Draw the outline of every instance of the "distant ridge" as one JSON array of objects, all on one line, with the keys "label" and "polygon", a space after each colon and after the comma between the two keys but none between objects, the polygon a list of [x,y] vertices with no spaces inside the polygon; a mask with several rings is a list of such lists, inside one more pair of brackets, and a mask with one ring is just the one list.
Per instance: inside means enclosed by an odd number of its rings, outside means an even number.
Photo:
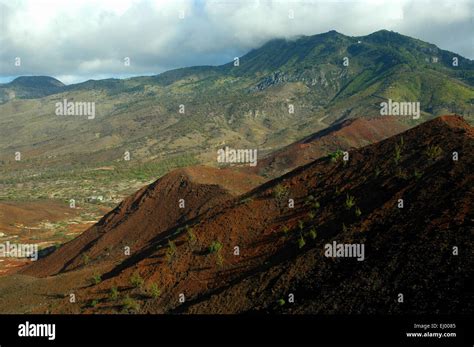
[{"label": "distant ridge", "polygon": [[8,83],[0,84],[0,103],[17,98],[38,98],[61,92],[64,90],[65,85],[60,81],[52,77],[46,76],[21,76]]},{"label": "distant ridge", "polygon": [[410,127],[393,116],[379,116],[377,117],[364,117],[349,119],[308,136],[294,143],[277,150],[260,159],[256,167],[245,167],[242,171],[257,173],[266,177],[275,177],[292,170],[297,167],[308,163],[336,151],[344,151],[365,146],[371,143],[377,142],[406,130]]}]

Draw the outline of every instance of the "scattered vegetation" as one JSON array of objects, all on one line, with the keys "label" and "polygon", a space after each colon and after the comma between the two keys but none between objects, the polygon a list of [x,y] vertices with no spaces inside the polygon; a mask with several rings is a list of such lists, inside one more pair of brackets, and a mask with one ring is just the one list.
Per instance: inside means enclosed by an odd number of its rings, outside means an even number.
[{"label": "scattered vegetation", "polygon": [[110,291],[110,292],[109,296],[111,300],[117,300],[119,295],[119,293],[117,287],[113,286]]},{"label": "scattered vegetation", "polygon": [[152,298],[156,299],[161,296],[161,291],[156,283],[152,283],[150,287],[150,294]]},{"label": "scattered vegetation", "polygon": [[286,197],[288,192],[287,188],[285,188],[282,184],[278,184],[274,189],[273,192],[274,196],[276,199],[280,199]]},{"label": "scattered vegetation", "polygon": [[193,228],[191,227],[186,226],[187,232],[187,236],[188,242],[192,245],[194,245],[196,243],[197,239],[193,231]]},{"label": "scattered vegetation", "polygon": [[334,152],[330,154],[329,153],[329,158],[330,157],[332,162],[336,162],[339,158],[343,156],[343,152],[342,150],[338,150]]},{"label": "scattered vegetation", "polygon": [[281,212],[286,204],[289,193],[288,189],[281,184],[279,184],[274,188],[273,193],[274,197],[276,200],[278,208],[279,206],[279,208]]},{"label": "scattered vegetation", "polygon": [[208,253],[211,254],[216,254],[216,262],[218,266],[222,266],[223,264],[223,258],[221,252],[222,247],[223,247],[221,243],[217,241],[213,241],[211,245],[209,246]]},{"label": "scattered vegetation", "polygon": [[311,239],[315,240],[317,237],[317,233],[315,229],[316,228],[311,228],[309,232],[309,235]]},{"label": "scattered vegetation", "polygon": [[94,308],[98,305],[99,301],[96,299],[92,300],[89,304],[89,307]]},{"label": "scattered vegetation", "polygon": [[404,144],[404,142],[403,135],[400,139],[400,143],[396,144],[394,154],[394,161],[397,166],[401,159],[401,154]]},{"label": "scattered vegetation", "polygon": [[362,213],[359,207],[356,207],[355,211],[355,215],[358,217],[360,217]]},{"label": "scattered vegetation", "polygon": [[170,240],[168,240],[168,248],[166,252],[166,257],[168,261],[169,262],[171,262],[173,260],[177,253],[177,248],[174,242]]},{"label": "scattered vegetation", "polygon": [[222,249],[222,245],[221,243],[217,241],[213,241],[211,245],[209,246],[209,250],[208,250],[210,254],[217,253]]},{"label": "scattered vegetation", "polygon": [[131,285],[135,288],[140,288],[142,287],[144,283],[144,279],[142,278],[138,272],[139,271],[137,271],[133,273],[130,279],[130,281]]},{"label": "scattered vegetation", "polygon": [[435,160],[442,155],[442,151],[443,152],[440,146],[438,145],[431,145],[425,150],[425,154],[432,160]]},{"label": "scattered vegetation", "polygon": [[401,146],[400,148],[397,144],[395,147],[394,156],[394,160],[397,166],[401,159]]},{"label": "scattered vegetation", "polygon": [[101,280],[101,275],[96,273],[96,274],[93,275],[92,280],[93,284],[97,285],[98,284],[100,283],[102,279]]},{"label": "scattered vegetation", "polygon": [[128,295],[124,298],[124,299],[122,303],[123,307],[123,311],[127,312],[127,313],[131,312],[138,313],[140,309],[140,306],[138,302],[133,299]]},{"label": "scattered vegetation", "polygon": [[291,230],[287,227],[289,226],[284,225],[286,226],[283,226],[281,232],[282,230],[282,233],[286,234]]},{"label": "scattered vegetation", "polygon": [[224,261],[221,252],[218,252],[216,255],[216,262],[219,267],[223,266]]},{"label": "scattered vegetation", "polygon": [[89,264],[90,260],[89,256],[85,254],[83,256],[83,263],[85,266]]},{"label": "scattered vegetation", "polygon": [[349,210],[355,205],[355,197],[348,194],[346,194],[346,198],[345,203],[346,209]]},{"label": "scattered vegetation", "polygon": [[298,248],[300,249],[304,247],[306,243],[304,237],[301,235],[298,239]]},{"label": "scattered vegetation", "polygon": [[283,298],[280,298],[277,302],[277,303],[279,306],[283,306],[287,303],[286,302]]}]

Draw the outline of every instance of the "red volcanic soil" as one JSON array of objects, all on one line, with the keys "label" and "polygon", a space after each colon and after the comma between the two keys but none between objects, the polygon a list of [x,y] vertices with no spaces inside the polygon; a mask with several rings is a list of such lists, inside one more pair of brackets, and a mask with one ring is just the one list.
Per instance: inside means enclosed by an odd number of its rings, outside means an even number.
[{"label": "red volcanic soil", "polygon": [[[249,190],[261,183],[263,179],[258,176],[236,172],[229,169],[218,169],[199,166],[175,170],[161,178],[152,184],[143,188],[122,202],[118,207],[107,214],[94,226],[72,241],[62,246],[60,250],[48,257],[41,259],[20,273],[42,277],[77,268],[86,263],[112,263],[124,258],[125,247],[129,247],[131,254],[148,245],[159,233],[167,233],[169,229],[184,221],[191,220],[214,206],[219,205],[239,194]],[[180,198],[184,202],[180,206]]]},{"label": "red volcanic soil", "polygon": [[[65,236],[61,235],[57,235],[55,231],[52,227],[53,223],[64,222],[66,223],[80,214],[81,210],[77,209],[72,209],[65,203],[47,199],[32,202],[22,201],[6,201],[0,202],[0,245],[8,242],[16,244],[37,244],[40,250],[64,241]],[[30,263],[30,259],[7,257],[0,257],[0,276],[17,271],[21,267]],[[66,225],[67,234],[79,234],[89,227],[90,225],[77,223],[77,224]]]},{"label": "red volcanic soil", "polygon": [[[438,118],[375,144],[350,151],[349,162],[321,158],[255,188],[240,196],[233,194],[246,189],[235,182],[245,181],[245,175],[204,168],[174,171],[127,199],[81,236],[24,270],[23,274],[52,277],[38,280],[38,288],[48,287],[54,293],[53,282],[65,277],[72,283],[86,272],[101,275],[101,282],[74,287],[80,301],[72,306],[65,300],[57,302],[50,312],[114,313],[119,312],[164,313],[233,313],[256,312],[297,313],[467,313],[474,309],[465,286],[473,269],[473,261],[469,253],[472,246],[472,223],[474,130],[459,116],[447,116]],[[365,260],[325,257],[325,245],[333,243],[364,244]],[[9,293],[0,278],[0,295],[4,303],[11,302],[21,292]],[[179,209],[179,198],[185,199],[185,209]],[[399,293],[404,294],[404,304],[397,303]],[[128,245],[132,255],[124,255],[123,248]],[[118,289],[118,298],[110,295],[112,288]],[[234,188],[227,190],[223,184],[231,182]],[[222,185],[209,184],[216,178]],[[288,205],[288,199],[294,200],[294,207]],[[458,160],[453,160],[453,152],[458,153]],[[403,208],[399,208],[399,199],[403,199]]]},{"label": "red volcanic soil", "polygon": [[327,155],[337,150],[348,150],[354,148],[359,148],[369,144],[377,142],[402,132],[408,129],[408,125],[400,121],[398,117],[389,116],[370,117],[349,119],[318,132],[269,154],[258,161],[257,166],[248,168],[243,168],[246,172],[251,172],[273,178],[290,171],[295,168]]},{"label": "red volcanic soil", "polygon": [[20,201],[16,202],[6,201],[0,202],[0,231],[10,233],[16,232],[19,224],[27,228],[37,226],[38,222],[41,221],[47,220],[52,222],[64,219],[64,216],[73,216],[77,214],[77,212],[70,209],[68,205],[56,201],[42,200],[41,201],[31,202],[26,202]]}]

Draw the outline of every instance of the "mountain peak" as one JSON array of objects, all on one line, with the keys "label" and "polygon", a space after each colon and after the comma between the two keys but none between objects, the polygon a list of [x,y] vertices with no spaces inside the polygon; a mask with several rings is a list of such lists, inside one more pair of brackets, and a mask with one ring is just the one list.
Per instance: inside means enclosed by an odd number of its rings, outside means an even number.
[{"label": "mountain peak", "polygon": [[363,37],[365,40],[370,41],[374,43],[385,43],[389,41],[394,43],[401,44],[402,44],[414,39],[408,36],[403,35],[397,32],[384,29],[373,32],[373,33],[370,34]]},{"label": "mountain peak", "polygon": [[452,115],[444,115],[437,117],[434,119],[428,122],[429,123],[430,123],[434,126],[442,126],[452,128],[463,129],[467,130],[470,135],[474,135],[474,130],[464,118],[464,117],[454,114]]},{"label": "mountain peak", "polygon": [[48,76],[21,76],[14,79],[9,85],[34,88],[43,87],[61,87],[66,86],[62,82],[52,77]]},{"label": "mountain peak", "polygon": [[331,30],[327,32],[320,34],[321,35],[325,35],[340,36],[345,36],[345,35],[340,33],[337,31],[333,29],[334,30]]},{"label": "mountain peak", "polygon": [[0,103],[6,102],[11,99],[18,98],[26,98],[26,99],[43,97],[52,94],[61,92],[65,86],[62,82],[52,77],[46,76],[21,76],[8,83],[0,84]]}]

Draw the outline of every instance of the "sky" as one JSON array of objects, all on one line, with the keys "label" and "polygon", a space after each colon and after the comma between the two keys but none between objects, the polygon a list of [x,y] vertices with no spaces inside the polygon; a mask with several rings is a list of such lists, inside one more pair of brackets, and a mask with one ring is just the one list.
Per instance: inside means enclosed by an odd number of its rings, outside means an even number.
[{"label": "sky", "polygon": [[[140,75],[151,75],[175,68],[199,65],[220,65],[240,56],[274,38],[292,39],[300,35],[312,35],[333,30],[351,36],[366,35],[381,29],[388,29],[432,43],[474,60],[474,0],[297,0],[119,0],[0,0],[0,83],[5,83],[20,75],[46,75],[55,77],[67,84],[76,83],[90,79],[123,78]],[[18,56],[21,62],[20,67],[16,65]]]}]

